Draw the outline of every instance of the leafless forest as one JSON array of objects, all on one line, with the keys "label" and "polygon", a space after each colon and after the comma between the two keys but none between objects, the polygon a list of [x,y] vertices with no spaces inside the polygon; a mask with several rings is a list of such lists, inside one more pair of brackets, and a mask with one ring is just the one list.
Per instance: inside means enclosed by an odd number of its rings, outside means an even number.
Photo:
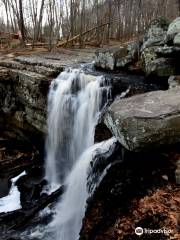
[{"label": "leafless forest", "polygon": [[19,38],[22,45],[28,44],[33,46],[43,44],[51,47],[55,45],[62,46],[68,43],[69,45],[78,44],[82,46],[89,44],[97,46],[107,43],[111,40],[123,41],[135,37],[140,36],[146,29],[152,20],[158,18],[165,18],[171,20],[178,16],[180,12],[180,0],[0,0],[0,36],[1,44],[5,43],[9,45],[12,38]]}]

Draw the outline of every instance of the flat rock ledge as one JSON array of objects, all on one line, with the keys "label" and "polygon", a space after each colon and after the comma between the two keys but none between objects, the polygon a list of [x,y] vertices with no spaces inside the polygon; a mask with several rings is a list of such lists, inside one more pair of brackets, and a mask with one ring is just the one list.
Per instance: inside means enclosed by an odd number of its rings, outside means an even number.
[{"label": "flat rock ledge", "polygon": [[128,150],[136,152],[159,147],[163,145],[176,143],[180,141],[180,88],[175,88],[165,91],[160,91],[152,92],[135,96],[125,99],[116,101],[110,106],[105,115],[104,121],[107,126],[122,145]]}]

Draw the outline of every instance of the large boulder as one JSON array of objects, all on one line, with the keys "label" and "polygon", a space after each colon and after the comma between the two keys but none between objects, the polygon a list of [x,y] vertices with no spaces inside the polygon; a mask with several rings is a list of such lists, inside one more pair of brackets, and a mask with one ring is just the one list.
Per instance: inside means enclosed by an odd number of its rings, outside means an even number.
[{"label": "large boulder", "polygon": [[[175,74],[176,70],[173,58],[169,58],[161,57],[158,56],[158,49],[160,48],[154,47],[148,47],[150,48],[145,48],[142,52],[141,56],[141,60],[142,68],[146,74],[147,75],[155,75],[161,77],[167,77]],[[162,52],[165,54],[169,51],[166,49],[165,48],[163,52],[161,48],[160,47],[161,52]]]},{"label": "large boulder", "polygon": [[118,59],[123,58],[127,55],[127,49],[123,47],[114,47],[116,48],[111,48],[103,50],[98,50],[95,54],[95,65],[96,67],[105,69],[110,70],[114,70],[116,66]]},{"label": "large boulder", "polygon": [[[164,20],[157,20],[152,23],[149,29],[144,38],[143,44],[141,50],[141,65],[144,72],[148,75],[154,75],[160,77],[168,77],[175,74],[179,73],[177,63],[180,58],[180,50],[179,39],[178,35],[180,27],[180,18],[178,18],[170,24],[168,29],[168,23]],[[166,45],[167,42],[171,46]],[[172,44],[174,39],[174,45]]]},{"label": "large boulder", "polygon": [[114,70],[119,68],[123,68],[128,66],[132,63],[137,59],[138,51],[138,44],[136,43],[131,43],[126,46],[115,47],[107,49],[99,50],[95,53],[95,64],[94,62],[95,67],[100,68],[107,70]]},{"label": "large boulder", "polygon": [[116,101],[110,106],[105,115],[104,121],[107,126],[122,145],[127,149],[131,151],[140,151],[152,148],[153,147],[159,147],[162,145],[175,143],[180,142],[180,94],[179,88],[175,88],[167,91],[160,91],[152,92],[135,96],[122,100]]},{"label": "large boulder", "polygon": [[166,21],[162,19],[156,19],[158,20],[154,20],[151,24],[150,27],[145,35],[143,42],[142,49],[142,50],[148,47],[163,45],[165,41],[166,32],[167,32],[168,25]]},{"label": "large boulder", "polygon": [[179,17],[175,19],[169,26],[166,37],[166,41],[169,43],[173,43],[174,38],[179,32],[180,34],[180,17]]}]

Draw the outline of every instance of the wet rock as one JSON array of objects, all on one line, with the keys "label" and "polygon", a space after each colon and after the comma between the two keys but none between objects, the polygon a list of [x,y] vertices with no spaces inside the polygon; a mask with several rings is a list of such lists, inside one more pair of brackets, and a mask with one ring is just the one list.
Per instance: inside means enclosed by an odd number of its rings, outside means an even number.
[{"label": "wet rock", "polygon": [[170,76],[168,80],[169,88],[171,88],[180,87],[180,76],[176,76],[178,75],[174,76]]},{"label": "wet rock", "polygon": [[33,166],[37,166],[35,165],[40,164],[39,155],[37,151],[35,149],[29,142],[25,143],[24,141],[17,141],[17,139],[0,139],[0,197],[4,197],[8,195],[9,193],[10,188],[12,184],[11,179],[17,176],[24,171],[29,171],[32,167]]},{"label": "wet rock", "polygon": [[[41,197],[42,194],[41,193],[43,189],[44,186],[48,184],[47,183],[46,180],[43,180],[43,176],[39,169],[40,176],[35,176],[35,173],[33,176],[29,174],[20,178],[17,182],[18,190],[19,190],[21,194],[20,195],[21,205],[23,209],[27,209],[33,207],[31,206],[35,206],[37,202]],[[37,171],[35,167],[31,168],[35,171]]]},{"label": "wet rock", "polygon": [[168,26],[167,22],[165,20],[159,19],[158,20],[154,20],[151,24],[151,25],[146,34],[143,41],[143,45],[141,50],[143,50],[148,47],[157,46],[163,45],[165,42],[165,38]]},{"label": "wet rock", "polygon": [[111,91],[113,99],[117,98],[128,97],[135,95],[140,94],[151,91],[162,90],[167,90],[168,86],[167,82],[162,79],[152,76],[147,76],[149,77],[144,76],[128,74],[122,73],[124,74],[119,73],[117,74],[106,74],[105,76],[108,81],[111,85]]},{"label": "wet rock", "polygon": [[104,123],[100,123],[96,126],[95,131],[95,142],[101,142],[107,140],[112,137],[112,133],[110,131]]},{"label": "wet rock", "polygon": [[107,171],[115,161],[115,159],[119,161],[122,159],[122,153],[120,144],[116,141],[107,152],[102,153],[98,153],[98,150],[97,152],[94,156],[92,162],[90,163],[90,167],[88,171],[88,177],[87,186],[89,194],[89,196],[93,197],[94,191],[97,190]]},{"label": "wet rock", "polygon": [[180,127],[179,123],[180,119],[180,101],[179,88],[175,88],[167,91],[159,91],[143,94],[129,98],[114,102],[109,108],[105,116],[104,121],[113,134],[123,146],[127,149],[131,151],[140,151],[154,147],[157,148],[163,145],[168,144],[172,144],[180,141]]},{"label": "wet rock", "polygon": [[166,41],[171,44],[173,44],[174,39],[176,35],[180,32],[180,17],[179,17],[175,19],[169,26],[166,37]]},{"label": "wet rock", "polygon": [[0,230],[3,235],[3,233],[7,234],[13,230],[21,228],[31,220],[39,211],[43,209],[47,206],[53,202],[58,199],[59,196],[61,196],[64,190],[62,186],[61,187],[49,195],[43,195],[36,203],[36,204],[27,209],[23,209],[12,211],[14,212],[2,213],[0,215]]}]

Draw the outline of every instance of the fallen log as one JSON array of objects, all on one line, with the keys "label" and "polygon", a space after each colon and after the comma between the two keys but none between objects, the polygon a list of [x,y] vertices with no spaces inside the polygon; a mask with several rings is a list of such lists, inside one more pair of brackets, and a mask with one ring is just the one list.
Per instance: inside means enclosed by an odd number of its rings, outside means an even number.
[{"label": "fallen log", "polygon": [[[50,45],[49,43],[33,43],[35,44],[31,43],[27,43],[26,46],[27,47],[46,47]],[[51,44],[51,46],[56,46],[56,44]]]},{"label": "fallen log", "polygon": [[57,47],[61,47],[65,45],[67,45],[67,44],[72,42],[80,37],[81,37],[89,33],[94,30],[105,26],[111,24],[109,21],[108,23],[100,24],[102,25],[95,26],[87,30],[82,33],[75,36],[69,39],[64,42],[57,45]]}]

